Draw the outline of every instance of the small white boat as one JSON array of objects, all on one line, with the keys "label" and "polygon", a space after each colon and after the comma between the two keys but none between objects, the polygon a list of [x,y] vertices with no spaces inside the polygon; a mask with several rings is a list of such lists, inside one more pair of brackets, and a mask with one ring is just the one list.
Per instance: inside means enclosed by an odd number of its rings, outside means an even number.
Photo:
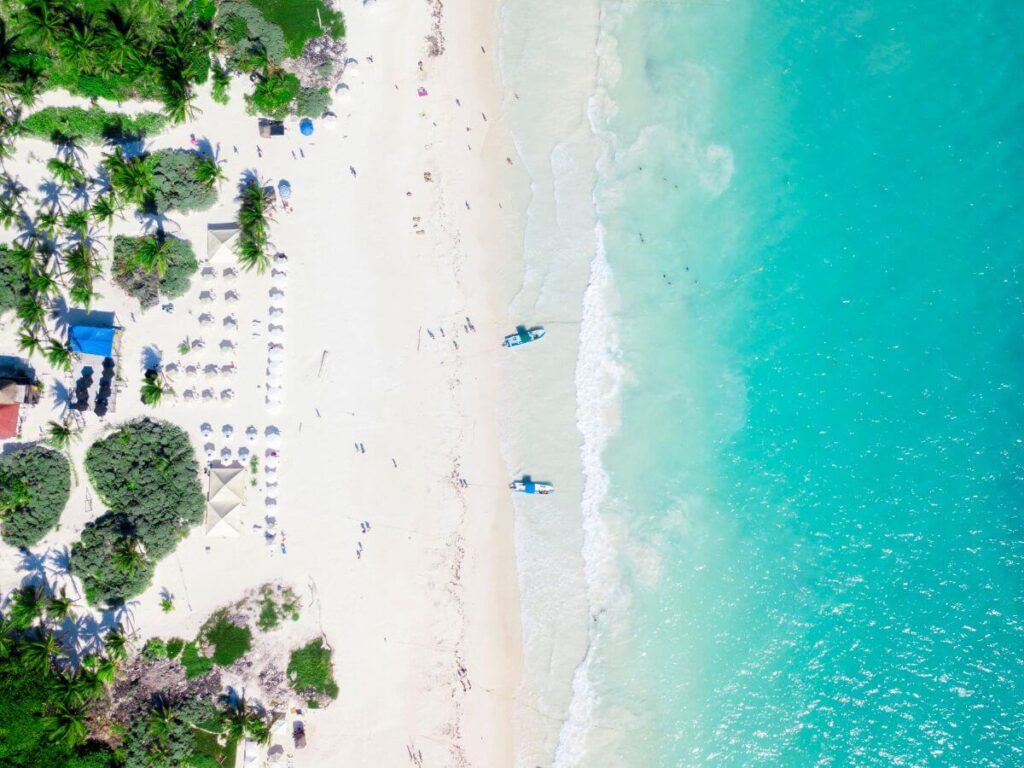
[{"label": "small white boat", "polygon": [[544,337],[545,331],[543,327],[539,327],[528,329],[524,326],[518,326],[515,333],[505,336],[503,342],[503,346],[507,348],[511,348],[532,342]]},{"label": "small white boat", "polygon": [[531,494],[547,495],[554,492],[554,488],[551,484],[545,483],[535,482],[528,480],[518,480],[510,483],[509,488],[516,492]]}]

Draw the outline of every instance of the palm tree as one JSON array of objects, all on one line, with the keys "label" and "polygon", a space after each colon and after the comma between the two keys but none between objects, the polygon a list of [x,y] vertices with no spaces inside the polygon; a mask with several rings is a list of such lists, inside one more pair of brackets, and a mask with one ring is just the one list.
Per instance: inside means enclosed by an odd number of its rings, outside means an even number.
[{"label": "palm tree", "polygon": [[165,394],[169,394],[174,392],[167,387],[159,377],[152,377],[146,379],[142,385],[141,390],[141,398],[143,403],[154,407],[159,404]]},{"label": "palm tree", "polygon": [[49,740],[56,743],[60,742],[70,749],[74,748],[85,742],[88,736],[88,730],[86,725],[84,708],[63,702],[58,702],[51,713],[42,718],[42,723],[48,734]]},{"label": "palm tree", "polygon": [[11,623],[17,629],[23,630],[27,629],[38,619],[43,615],[45,593],[40,585],[26,585],[13,593],[12,602],[8,612]]},{"label": "palm tree", "polygon": [[109,688],[113,683],[115,679],[118,666],[117,661],[107,656],[100,656],[94,671],[97,679],[105,686]]},{"label": "palm tree", "polygon": [[59,5],[52,3],[47,0],[34,0],[26,5],[23,15],[19,20],[26,33],[39,43],[50,52],[55,52],[55,42],[60,37],[62,28],[61,9]]},{"label": "palm tree", "polygon": [[74,603],[73,599],[68,597],[66,593],[66,589],[62,587],[59,594],[49,596],[46,608],[47,618],[58,624],[73,616],[73,612],[72,607]]},{"label": "palm tree", "polygon": [[118,207],[114,195],[110,193],[100,195],[96,198],[90,210],[91,215],[97,223],[105,224],[110,228],[118,211]]},{"label": "palm tree", "polygon": [[105,649],[109,657],[116,661],[124,661],[127,657],[128,642],[122,627],[119,623],[116,627],[107,634],[104,641]]},{"label": "palm tree", "polygon": [[220,184],[226,177],[218,161],[213,157],[203,157],[196,166],[195,176],[196,180],[210,188]]},{"label": "palm tree", "polygon": [[221,734],[229,741],[238,741],[248,737],[262,744],[270,743],[270,732],[269,728],[261,716],[248,706],[244,696],[234,701],[228,700],[225,709],[221,711]]},{"label": "palm tree", "polygon": [[89,210],[73,210],[64,214],[63,219],[63,224],[66,229],[84,239],[88,229],[89,219]]},{"label": "palm tree", "polygon": [[89,687],[83,675],[70,670],[64,670],[55,676],[53,681],[58,698],[62,702],[70,706],[81,706],[89,699]]},{"label": "palm tree", "polygon": [[94,52],[97,46],[97,38],[95,28],[95,20],[89,12],[81,9],[77,9],[68,14],[67,18],[62,30],[62,36],[58,41],[63,60],[75,69],[86,72],[90,72],[96,70],[96,60]]},{"label": "palm tree", "polygon": [[43,347],[41,339],[30,330],[23,328],[20,333],[18,341],[18,347],[30,357],[37,353],[41,353]]},{"label": "palm tree", "polygon": [[125,536],[118,539],[115,543],[112,555],[112,564],[117,571],[129,577],[133,577],[144,563],[146,559],[139,539],[131,536]]},{"label": "palm tree", "polygon": [[38,631],[36,636],[23,645],[22,658],[26,667],[38,674],[43,674],[50,671],[53,659],[62,651],[52,631]]},{"label": "palm tree", "polygon": [[104,155],[103,164],[109,174],[111,187],[114,194],[124,201],[136,204],[141,204],[151,192],[153,177],[153,171],[152,162],[149,156],[140,156],[129,159],[125,158],[123,151],[119,145],[113,152]]},{"label": "palm tree", "polygon": [[99,297],[99,293],[93,290],[91,283],[76,281],[69,290],[69,298],[74,305],[80,306],[89,311],[95,299]]},{"label": "palm tree", "polygon": [[13,622],[7,617],[0,616],[0,660],[8,659],[15,647],[16,643],[13,634],[16,628]]},{"label": "palm tree", "polygon": [[194,118],[199,111],[194,102],[195,95],[185,76],[175,73],[175,77],[165,84],[163,99],[164,109],[169,119],[174,123],[181,123]]},{"label": "palm tree", "polygon": [[84,184],[85,180],[85,175],[83,171],[75,165],[69,162],[56,158],[51,158],[47,163],[47,169],[55,178],[59,182],[65,186],[75,186]]},{"label": "palm tree", "polygon": [[29,278],[29,288],[39,297],[44,299],[50,296],[59,294],[59,285],[52,275],[44,269],[35,271]]},{"label": "palm tree", "polygon": [[72,366],[72,351],[69,345],[58,341],[54,339],[49,340],[46,350],[46,357],[49,363],[55,368],[65,371],[70,371]]},{"label": "palm tree", "polygon": [[139,244],[135,256],[135,262],[148,272],[155,272],[161,279],[165,276],[169,263],[169,241],[160,236],[143,239]]},{"label": "palm tree", "polygon": [[46,315],[46,310],[41,301],[39,296],[35,294],[31,294],[22,298],[17,307],[16,312],[18,318],[25,328],[34,329],[44,327]]}]

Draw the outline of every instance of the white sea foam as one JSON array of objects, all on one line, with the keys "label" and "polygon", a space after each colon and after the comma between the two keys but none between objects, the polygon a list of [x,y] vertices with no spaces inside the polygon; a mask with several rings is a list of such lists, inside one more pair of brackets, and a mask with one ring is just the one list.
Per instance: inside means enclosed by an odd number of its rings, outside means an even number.
[{"label": "white sea foam", "polygon": [[[618,344],[616,328],[610,306],[612,291],[612,274],[604,253],[602,228],[598,224],[596,232],[597,249],[592,263],[590,280],[584,295],[576,376],[577,400],[577,423],[583,438],[581,453],[584,476],[584,488],[582,502],[583,552],[591,615],[598,615],[613,601],[618,584],[617,554],[601,509],[609,489],[609,478],[600,458],[615,424],[623,370],[618,360]],[[554,768],[567,768],[578,765],[585,754],[586,736],[592,725],[597,698],[591,681],[590,670],[595,646],[599,641],[600,625],[596,625],[591,634],[586,655],[574,673],[572,697],[560,735],[554,761]]]}]

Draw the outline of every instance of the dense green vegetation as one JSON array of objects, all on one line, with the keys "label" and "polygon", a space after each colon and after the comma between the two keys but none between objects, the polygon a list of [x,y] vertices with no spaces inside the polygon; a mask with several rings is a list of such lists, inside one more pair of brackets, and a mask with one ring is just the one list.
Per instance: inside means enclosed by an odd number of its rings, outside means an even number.
[{"label": "dense green vegetation", "polygon": [[185,643],[181,657],[181,661],[186,673],[186,678],[190,679],[202,676],[212,671],[214,665],[212,659],[201,654],[198,647],[197,643],[193,642]]},{"label": "dense green vegetation", "polygon": [[188,436],[177,426],[144,418],[126,424],[107,437],[93,444],[87,452],[85,466],[93,486],[109,511],[85,527],[81,540],[72,546],[71,566],[74,573],[83,580],[87,599],[91,604],[116,603],[139,594],[148,586],[155,564],[170,552],[191,527],[202,520],[204,501],[198,478],[198,466]]},{"label": "dense green vegetation", "polygon": [[292,688],[300,694],[312,699],[316,695],[322,695],[333,699],[337,697],[339,690],[333,676],[332,651],[323,644],[322,639],[317,638],[302,648],[292,651],[287,669],[287,675]]},{"label": "dense green vegetation", "polygon": [[291,112],[294,103],[300,91],[300,81],[294,74],[280,70],[269,73],[265,78],[258,82],[252,94],[245,97],[248,105],[248,110],[251,114],[264,116],[276,119],[283,119]]},{"label": "dense green vegetation", "polygon": [[245,738],[268,744],[270,732],[266,715],[232,693],[218,697],[219,679],[191,682],[174,677],[176,668],[165,660],[190,649],[179,639],[149,641],[138,657],[131,652],[131,644],[119,625],[97,639],[103,651],[85,656],[76,667],[68,662],[70,648],[63,647],[55,628],[74,616],[73,600],[38,585],[28,585],[6,596],[7,615],[0,618],[0,765],[27,768],[217,768],[234,765],[238,743]]},{"label": "dense green vegetation", "polygon": [[327,88],[301,87],[297,96],[295,110],[297,115],[319,118],[328,110],[331,104],[331,97]]},{"label": "dense green vegetation", "polygon": [[112,271],[115,283],[140,302],[143,310],[156,305],[161,297],[176,298],[185,294],[190,286],[190,278],[197,268],[197,261],[191,245],[188,241],[165,235],[139,237],[117,236],[114,242],[113,265]]},{"label": "dense green vegetation", "polygon": [[205,82],[216,43],[212,22],[216,9],[214,0],[185,0],[165,3],[148,0],[88,0],[82,3],[65,0],[26,0],[4,4],[8,34],[15,37],[23,53],[16,61],[26,82],[18,95],[27,102],[44,89],[65,88],[75,94],[121,101],[134,97],[162,100],[171,119],[180,120],[190,113],[195,84]]},{"label": "dense green vegetation", "polygon": [[152,168],[151,191],[155,210],[162,213],[174,209],[185,212],[202,211],[210,208],[217,200],[215,184],[217,178],[204,177],[203,172],[209,163],[195,150],[175,149],[157,151],[150,156]]},{"label": "dense green vegetation", "polygon": [[202,634],[204,638],[213,648],[212,661],[219,666],[228,666],[242,657],[250,650],[252,643],[252,633],[247,627],[241,627],[231,622],[223,611],[213,616],[204,629]]},{"label": "dense green vegetation", "polygon": [[342,14],[330,8],[321,0],[249,0],[266,19],[281,28],[287,43],[287,55],[291,57],[299,56],[308,40],[328,32],[335,39],[345,36],[345,28]]},{"label": "dense green vegetation", "polygon": [[274,588],[269,585],[261,587],[258,603],[259,611],[256,621],[257,627],[265,632],[277,627],[283,617],[288,617],[295,621],[299,620],[299,601],[292,589],[287,587],[281,589],[275,594]]},{"label": "dense green vegetation", "polygon": [[28,278],[25,274],[19,262],[20,249],[16,247],[12,249],[5,244],[0,244],[0,313],[17,308],[22,300],[29,292]]},{"label": "dense green vegetation", "polygon": [[62,454],[38,444],[0,456],[0,516],[3,540],[12,546],[27,547],[35,544],[56,525],[69,497],[70,483],[70,465]]},{"label": "dense green vegetation", "polygon": [[240,207],[238,217],[240,233],[235,246],[238,257],[244,269],[248,271],[254,269],[259,273],[265,272],[269,267],[270,262],[268,253],[269,233],[268,223],[271,217],[273,203],[266,189],[255,178],[242,185],[240,196]]},{"label": "dense green vegetation", "polygon": [[23,120],[20,130],[23,134],[57,142],[71,140],[89,144],[96,144],[110,141],[117,142],[140,139],[157,134],[163,128],[167,121],[163,115],[147,112],[133,116],[108,112],[94,105],[88,109],[77,107],[48,107],[32,114]]}]

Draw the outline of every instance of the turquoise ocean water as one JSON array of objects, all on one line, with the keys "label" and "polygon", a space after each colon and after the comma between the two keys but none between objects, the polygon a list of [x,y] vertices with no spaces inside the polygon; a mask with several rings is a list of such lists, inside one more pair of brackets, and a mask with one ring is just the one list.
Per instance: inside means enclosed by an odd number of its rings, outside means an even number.
[{"label": "turquoise ocean water", "polygon": [[585,678],[575,686],[593,702],[563,732],[556,765],[609,766],[1024,765],[1024,308],[1022,302],[1024,151],[1024,4],[999,0],[756,2],[752,0],[641,0],[629,7],[604,3],[607,98],[591,119],[612,148],[595,192],[605,253],[617,296],[614,314],[622,369],[620,423],[602,454],[610,487],[599,508],[615,548],[614,621],[597,605]]}]

